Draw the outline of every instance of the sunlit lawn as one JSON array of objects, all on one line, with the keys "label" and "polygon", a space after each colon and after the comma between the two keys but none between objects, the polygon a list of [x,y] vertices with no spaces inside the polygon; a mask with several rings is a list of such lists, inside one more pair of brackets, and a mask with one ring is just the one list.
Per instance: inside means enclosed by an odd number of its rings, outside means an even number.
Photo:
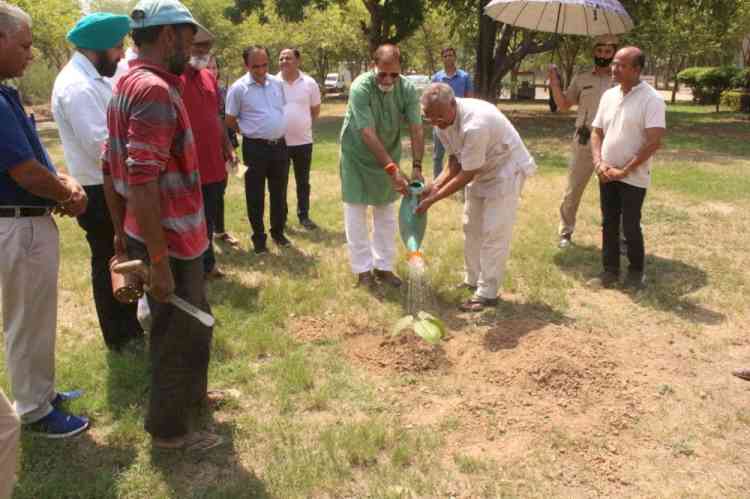
[{"label": "sunlit lawn", "polygon": [[[370,293],[353,287],[343,232],[337,144],[344,104],[326,103],[315,130],[312,217],[322,229],[308,233],[290,216],[291,247],[259,258],[250,251],[242,181],[232,177],[226,206],[228,229],[242,240],[241,252],[218,249],[218,261],[228,278],[208,284],[208,296],[217,319],[210,374],[211,386],[237,388],[243,396],[202,419],[230,443],[204,456],[153,452],[142,426],[148,387],[148,362],[145,353],[109,354],[103,346],[92,302],[88,271],[88,249],[81,231],[71,219],[59,220],[62,243],[57,358],[58,388],[83,388],[87,394],[69,408],[92,417],[92,429],[80,437],[52,442],[24,434],[16,498],[35,498],[464,497],[743,497],[750,487],[746,445],[750,439],[749,388],[728,376],[729,367],[750,363],[748,276],[750,122],[747,117],[689,105],[669,107],[667,145],[658,154],[644,212],[649,288],[639,295],[586,289],[584,282],[600,270],[598,191],[592,182],[580,210],[574,247],[562,254],[556,247],[557,207],[564,187],[572,115],[550,115],[542,104],[503,106],[539,163],[541,172],[526,185],[500,308],[477,317],[458,314],[455,305],[464,295],[452,288],[462,278],[461,204],[452,198],[431,210],[425,248],[434,312],[449,324],[452,339],[443,347],[453,362],[447,371],[404,372],[361,362],[350,353],[359,335],[385,335],[404,312],[404,295],[395,291]],[[556,339],[574,350],[595,344],[615,364],[617,379],[638,379],[640,384],[606,389],[588,409],[522,412],[525,405],[550,403],[511,383],[498,385],[492,393],[500,405],[468,413],[463,407],[476,402],[467,375],[486,377],[500,368],[512,379],[545,367],[533,360],[556,352],[534,352],[531,334],[501,351],[486,349],[477,364],[456,362],[458,347],[493,331],[507,330],[524,321],[564,328],[571,340]],[[638,420],[616,434],[603,423],[625,393],[632,395]],[[53,129],[43,135],[58,166],[63,154]],[[294,181],[290,178],[289,213],[296,213]],[[605,452],[613,469],[588,456]],[[7,371],[0,360],[0,382],[8,393]],[[427,406],[421,403],[424,393],[437,394]],[[473,428],[474,421],[483,421],[482,432]]]}]

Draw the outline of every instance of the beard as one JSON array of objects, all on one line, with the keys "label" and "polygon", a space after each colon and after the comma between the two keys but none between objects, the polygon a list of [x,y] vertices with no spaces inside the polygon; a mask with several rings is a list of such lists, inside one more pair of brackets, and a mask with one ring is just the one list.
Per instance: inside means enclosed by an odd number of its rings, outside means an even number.
[{"label": "beard", "polygon": [[395,87],[395,85],[394,84],[390,85],[385,85],[378,83],[377,85],[380,90],[385,93],[388,93],[392,91]]},{"label": "beard", "polygon": [[106,52],[98,52],[98,61],[95,67],[98,72],[101,76],[110,78],[114,76],[117,70],[119,61],[113,61],[108,57]]},{"label": "beard", "polygon": [[206,69],[210,61],[210,56],[209,54],[201,56],[191,56],[189,63],[194,69],[199,70]]}]

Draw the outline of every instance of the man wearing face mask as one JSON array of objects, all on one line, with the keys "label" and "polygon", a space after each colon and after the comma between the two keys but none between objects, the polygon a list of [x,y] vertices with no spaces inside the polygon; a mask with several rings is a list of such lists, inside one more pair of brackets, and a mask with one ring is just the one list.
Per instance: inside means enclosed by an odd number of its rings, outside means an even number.
[{"label": "man wearing face mask", "polygon": [[591,133],[591,124],[596,114],[601,97],[604,92],[616,84],[611,78],[610,66],[619,43],[617,37],[610,35],[596,37],[593,51],[594,67],[575,76],[566,90],[562,91],[558,71],[551,65],[548,75],[549,84],[555,103],[560,111],[565,111],[577,105],[577,115],[575,123],[576,131],[572,145],[572,155],[569,165],[567,186],[560,207],[559,241],[558,246],[563,249],[569,247],[575,227],[577,211],[586,186],[594,171],[593,161],[589,141]]},{"label": "man wearing face mask", "polygon": [[[362,74],[353,82],[341,133],[341,156],[340,171],[344,206],[345,226],[352,270],[357,276],[357,286],[372,286],[376,280],[394,287],[401,286],[401,279],[394,273],[396,216],[393,204],[399,193],[406,192],[408,181],[399,168],[401,153],[400,127],[403,120],[408,123],[412,150],[412,177],[422,179],[421,168],[424,146],[420,104],[416,89],[410,81],[401,75],[400,49],[395,45],[384,44],[374,52],[374,70]],[[367,215],[368,206],[373,206],[373,237],[371,242],[368,230]]]},{"label": "man wearing face mask", "polygon": [[193,132],[193,137],[197,151],[209,245],[203,257],[204,270],[208,279],[223,277],[223,272],[217,267],[212,242],[218,216],[219,205],[227,176],[225,165],[227,161],[236,161],[233,148],[226,133],[224,125],[220,118],[221,98],[216,78],[207,67],[211,59],[210,51],[214,37],[206,32],[198,32],[192,45],[189,65],[181,77],[183,85],[182,97],[189,116]]},{"label": "man wearing face mask", "polygon": [[136,306],[119,302],[113,296],[109,264],[114,252],[114,231],[104,196],[100,158],[102,147],[107,138],[106,110],[112,95],[112,88],[107,78],[114,76],[123,53],[123,39],[130,30],[129,17],[104,13],[93,13],[82,18],[68,34],[67,38],[76,48],[73,56],[57,77],[53,89],[51,103],[52,113],[57,124],[64,151],[66,165],[69,172],[84,188],[89,200],[86,211],[77,218],[79,226],[85,231],[91,254],[91,279],[97,314],[105,343],[111,350],[119,350],[129,342],[143,337],[143,332],[136,318]]},{"label": "man wearing face mask", "polygon": [[157,448],[203,451],[221,444],[222,437],[205,431],[192,431],[188,425],[192,410],[208,402],[207,380],[212,330],[170,303],[172,293],[208,313],[210,308],[206,299],[202,256],[208,247],[208,243],[194,134],[180,92],[182,88],[180,77],[187,66],[195,33],[204,29],[196,22],[187,8],[176,0],[140,0],[130,15],[133,41],[139,49],[139,57],[130,63],[130,69],[119,82],[108,110],[107,120],[109,135],[103,154],[104,189],[116,234],[116,252],[125,259],[142,259],[151,266],[147,286],[152,320],[150,331],[151,384],[145,427],[152,437],[152,445]]}]

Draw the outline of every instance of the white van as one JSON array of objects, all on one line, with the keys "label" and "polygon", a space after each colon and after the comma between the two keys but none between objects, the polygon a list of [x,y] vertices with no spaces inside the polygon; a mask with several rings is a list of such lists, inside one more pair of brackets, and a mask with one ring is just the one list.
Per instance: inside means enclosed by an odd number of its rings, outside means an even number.
[{"label": "white van", "polygon": [[348,94],[348,91],[351,85],[351,77],[349,71],[344,71],[339,73],[331,73],[327,74],[324,83],[324,91],[326,94],[331,93],[339,93]]}]

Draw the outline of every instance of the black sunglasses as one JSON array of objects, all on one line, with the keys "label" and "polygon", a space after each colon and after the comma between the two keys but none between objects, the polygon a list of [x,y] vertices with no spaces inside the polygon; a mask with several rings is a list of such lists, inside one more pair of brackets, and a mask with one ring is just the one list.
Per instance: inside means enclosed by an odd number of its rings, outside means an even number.
[{"label": "black sunglasses", "polygon": [[385,72],[378,72],[377,74],[378,78],[386,78],[384,77],[389,76],[393,79],[395,79],[399,77],[400,73],[396,72],[389,73]]}]

